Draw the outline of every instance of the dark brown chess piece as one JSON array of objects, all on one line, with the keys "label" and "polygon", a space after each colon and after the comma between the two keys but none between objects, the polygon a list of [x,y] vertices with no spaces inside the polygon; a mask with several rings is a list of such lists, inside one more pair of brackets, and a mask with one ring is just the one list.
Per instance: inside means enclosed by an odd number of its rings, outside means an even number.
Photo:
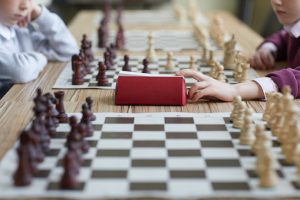
[{"label": "dark brown chess piece", "polygon": [[124,55],[124,64],[122,70],[123,71],[131,71],[131,67],[129,65],[129,56],[128,55]]},{"label": "dark brown chess piece", "polygon": [[106,66],[101,62],[99,62],[98,65],[98,73],[96,79],[97,77],[98,86],[107,86],[109,82],[107,77],[106,74]]},{"label": "dark brown chess piece", "polygon": [[93,102],[94,102],[92,98],[91,97],[87,97],[86,100],[86,102],[90,111],[91,113],[92,111],[92,114],[91,121],[95,121],[96,120],[96,116],[94,115],[92,110],[93,106]]},{"label": "dark brown chess piece", "polygon": [[92,113],[89,109],[86,103],[82,105],[82,116],[80,124],[81,123],[86,125],[86,136],[88,137],[93,136],[94,132],[94,128],[91,122],[92,114]]},{"label": "dark brown chess piece", "polygon": [[59,92],[55,92],[54,94],[57,100],[56,101],[56,108],[59,114],[58,115],[58,119],[60,123],[68,123],[68,116],[65,111],[64,104],[64,97],[65,93],[62,91],[57,91]]},{"label": "dark brown chess piece", "polygon": [[142,72],[143,73],[148,73],[149,75],[150,71],[148,67],[149,63],[147,59],[145,58],[143,61],[143,67],[144,65]]},{"label": "dark brown chess piece", "polygon": [[116,36],[115,45],[116,49],[124,49],[125,47],[125,39],[123,26],[120,23],[118,26],[118,30]]}]

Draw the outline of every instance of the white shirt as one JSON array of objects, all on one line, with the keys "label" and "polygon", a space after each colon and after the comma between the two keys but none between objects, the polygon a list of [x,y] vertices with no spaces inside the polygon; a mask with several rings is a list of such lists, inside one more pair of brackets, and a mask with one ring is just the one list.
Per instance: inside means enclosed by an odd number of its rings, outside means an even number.
[{"label": "white shirt", "polygon": [[11,80],[15,83],[23,83],[31,81],[37,78],[39,74],[44,68],[46,65],[48,60],[53,61],[66,61],[70,60],[73,54],[78,54],[79,51],[75,40],[64,23],[56,14],[52,13],[45,7],[43,7],[41,15],[26,28],[22,28],[16,25],[10,27],[0,24],[0,79],[7,79]]},{"label": "white shirt", "polygon": [[[252,80],[254,81],[259,84],[259,85],[262,89],[266,98],[266,94],[270,92],[278,92],[278,88],[274,81],[271,78],[267,77],[261,77],[263,78],[259,78]],[[300,36],[300,20],[295,23],[296,24],[284,26],[284,29],[290,34],[296,38],[299,38]],[[276,45],[270,42],[267,42],[260,47],[262,48],[270,50],[268,51],[272,51],[276,52],[277,50],[277,49]]]}]

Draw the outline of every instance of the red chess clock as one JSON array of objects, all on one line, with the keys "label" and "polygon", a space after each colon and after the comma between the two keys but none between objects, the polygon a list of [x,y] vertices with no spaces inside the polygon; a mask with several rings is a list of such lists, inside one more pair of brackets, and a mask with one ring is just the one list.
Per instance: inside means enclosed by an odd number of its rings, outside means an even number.
[{"label": "red chess clock", "polygon": [[171,105],[182,106],[186,105],[187,101],[186,85],[183,77],[175,76],[147,75],[136,73],[125,72],[121,72],[118,78],[116,88],[115,104],[118,105]]}]

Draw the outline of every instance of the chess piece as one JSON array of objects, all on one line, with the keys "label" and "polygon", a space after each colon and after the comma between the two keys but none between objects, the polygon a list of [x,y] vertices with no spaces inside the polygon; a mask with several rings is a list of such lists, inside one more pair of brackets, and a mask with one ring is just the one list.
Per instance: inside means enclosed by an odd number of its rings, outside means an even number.
[{"label": "chess piece", "polygon": [[106,67],[103,63],[103,62],[100,61],[98,64],[98,73],[96,77],[97,78],[98,86],[107,86],[109,83],[109,81],[106,75]]},{"label": "chess piece", "polygon": [[147,58],[143,59],[143,68],[142,73],[146,73],[150,74],[150,71],[148,67],[149,63],[147,59],[145,59]]},{"label": "chess piece", "polygon": [[211,23],[210,30],[210,34],[212,38],[218,47],[223,48],[224,45],[225,35],[226,30],[225,32],[224,22],[223,18],[217,15],[213,19]]},{"label": "chess piece", "polygon": [[131,67],[129,65],[129,56],[128,55],[124,55],[124,64],[122,70],[123,71],[131,71]]},{"label": "chess piece", "polygon": [[235,128],[239,128],[240,130],[243,126],[244,120],[244,112],[246,108],[247,107],[245,102],[242,102],[238,105],[237,110],[237,114],[233,120],[233,127]]},{"label": "chess piece", "polygon": [[60,182],[60,185],[62,189],[75,189],[78,185],[77,177],[79,169],[79,166],[78,161],[76,157],[76,152],[68,150],[63,160],[64,172]]},{"label": "chess piece", "polygon": [[241,105],[242,100],[241,96],[235,96],[233,100],[233,111],[231,113],[230,117],[230,121],[233,122],[233,119],[237,117],[236,116],[238,115],[238,110],[240,103]]},{"label": "chess piece", "polygon": [[83,62],[79,60],[80,61],[74,61],[72,64],[73,73],[72,78],[72,85],[82,85],[84,82],[84,74],[82,70]]},{"label": "chess piece", "polygon": [[30,141],[29,135],[27,131],[23,131],[21,134],[20,139],[20,145],[17,150],[18,158],[18,166],[16,170],[13,179],[14,177],[14,185],[17,186],[21,187],[30,185],[32,181],[33,175],[32,169],[32,165],[34,161],[33,158],[33,154],[34,152],[33,147]]},{"label": "chess piece", "polygon": [[270,130],[273,127],[276,122],[276,118],[275,117],[276,113],[278,113],[278,108],[279,108],[282,106],[280,105],[281,103],[282,94],[280,93],[275,93],[274,95],[274,99],[273,100],[275,105],[277,105],[273,108],[275,109],[270,110],[270,116],[273,116],[270,118],[271,119],[267,121],[267,126]]},{"label": "chess piece", "polygon": [[103,54],[104,60],[104,65],[106,66],[106,70],[111,70],[112,68],[112,64],[110,60],[110,57],[109,52],[105,51]]},{"label": "chess piece", "polygon": [[[92,111],[93,103],[93,99],[91,97],[87,97],[86,100],[86,102],[90,111],[91,113]],[[91,121],[95,121],[96,120],[96,116],[92,113]]]},{"label": "chess piece", "polygon": [[89,111],[87,104],[83,104],[82,107],[82,116],[81,121],[80,123],[85,125],[86,127],[86,136],[88,137],[93,136],[94,130],[92,123],[91,124],[92,114],[90,110]]},{"label": "chess piece", "polygon": [[152,32],[150,32],[148,36],[148,46],[147,57],[146,55],[147,60],[151,63],[153,63],[157,61],[157,58],[154,45],[154,37]]},{"label": "chess piece", "polygon": [[208,52],[207,48],[203,48],[202,55],[202,59],[201,57],[202,61],[207,62],[208,60],[207,56]]},{"label": "chess piece", "polygon": [[47,101],[46,108],[47,106],[46,113],[45,125],[48,132],[48,135],[52,137],[56,134],[56,126],[57,128],[59,122],[57,118],[58,114],[57,110],[54,108],[52,103],[51,100],[48,99]]},{"label": "chess piece", "polygon": [[81,135],[78,131],[78,127],[77,118],[75,116],[71,116],[69,120],[69,122],[71,129],[67,137],[67,140],[66,144],[69,149],[78,150],[80,150],[81,146]]},{"label": "chess piece", "polygon": [[244,82],[248,80],[248,73],[250,68],[250,64],[248,63],[241,63],[240,66],[241,70],[238,71],[240,71],[238,77],[238,82]]},{"label": "chess piece", "polygon": [[125,47],[125,39],[123,26],[120,23],[118,26],[118,32],[117,32],[115,45],[117,46],[114,46],[118,49],[124,49]]},{"label": "chess piece", "polygon": [[102,20],[101,23],[100,27],[98,29],[98,47],[101,48],[105,48],[107,46],[109,33],[108,32],[108,27],[106,22],[104,21],[106,20]]},{"label": "chess piece", "polygon": [[165,70],[170,71],[174,70],[175,68],[173,60],[173,53],[172,52],[168,52],[167,55],[167,63],[165,67]]},{"label": "chess piece", "polygon": [[229,39],[229,41],[225,43],[224,48],[224,60],[223,62],[226,69],[233,69],[235,68],[235,64],[234,59],[235,61],[235,56],[236,50],[235,52],[236,44],[236,40],[234,34],[231,39],[230,41]]},{"label": "chess piece", "polygon": [[195,60],[194,56],[191,56],[190,59],[189,65],[189,69],[197,70],[195,64]]},{"label": "chess piece", "polygon": [[215,72],[215,76],[214,78],[220,81],[225,82],[226,80],[224,73],[224,68],[222,64],[221,66],[221,64],[217,62],[216,65]]},{"label": "chess piece", "polygon": [[278,183],[278,177],[276,172],[274,168],[274,157],[270,154],[272,153],[265,153],[262,159],[263,164],[262,167],[260,174],[260,187],[266,188],[270,188],[276,186]]},{"label": "chess piece", "polygon": [[262,146],[262,144],[271,147],[272,143],[271,144],[270,138],[265,132],[265,126],[261,124],[257,124],[255,128],[255,140],[252,145],[251,148],[252,153],[257,154]]},{"label": "chess piece", "polygon": [[68,121],[68,117],[65,111],[64,104],[64,97],[65,93],[62,91],[57,91],[59,92],[55,92],[54,94],[57,100],[56,103],[56,108],[59,114],[58,115],[58,119],[60,123],[67,123]]},{"label": "chess piece", "polygon": [[85,139],[86,135],[86,125],[84,124],[78,124],[78,131],[81,136],[81,144],[80,148],[83,154],[84,153],[88,153],[89,149],[90,149],[90,147],[88,143]]},{"label": "chess piece", "polygon": [[215,62],[214,59],[214,51],[210,50],[209,53],[209,57],[207,61],[207,65],[212,66],[213,66]]},{"label": "chess piece", "polygon": [[94,56],[92,50],[92,42],[87,39],[87,36],[88,35],[84,34],[81,41],[81,48],[83,51],[83,52],[87,58],[89,62],[92,62],[94,60]]},{"label": "chess piece", "polygon": [[92,72],[90,64],[88,58],[84,53],[82,49],[81,49],[79,53],[80,58],[81,57],[83,65],[82,63],[82,65],[84,68],[85,74],[92,74]]},{"label": "chess piece", "polygon": [[263,114],[263,119],[264,121],[268,121],[271,117],[270,113],[274,106],[275,106],[274,102],[274,98],[275,94],[274,92],[270,93],[267,93],[266,96],[267,99],[266,106],[265,110]]},{"label": "chess piece", "polygon": [[111,56],[113,59],[114,61],[117,57],[116,48],[114,44],[112,42],[110,45]]},{"label": "chess piece", "polygon": [[248,107],[245,111],[244,118],[244,124],[241,130],[240,139],[240,144],[245,145],[252,145],[255,139],[254,130],[254,125],[251,118],[253,113],[253,110],[249,108]]}]

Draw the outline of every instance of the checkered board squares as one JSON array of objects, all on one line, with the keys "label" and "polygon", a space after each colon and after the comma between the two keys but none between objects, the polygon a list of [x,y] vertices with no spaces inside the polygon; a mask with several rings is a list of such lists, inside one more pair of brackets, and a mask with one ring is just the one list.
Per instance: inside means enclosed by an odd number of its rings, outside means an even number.
[{"label": "checkered board squares", "polygon": [[[30,187],[18,188],[13,186],[12,177],[17,165],[17,159],[15,151],[16,145],[6,154],[0,164],[0,189],[2,198],[16,198],[21,195],[25,198],[66,198],[85,199],[89,198],[106,199],[114,199],[119,198],[123,199],[139,197],[143,198],[152,197],[157,198],[180,199],[231,198],[277,198],[300,197],[300,189],[297,185],[296,167],[285,164],[279,145],[274,137],[272,151],[278,157],[276,168],[280,181],[277,187],[270,189],[259,188],[259,180],[255,170],[256,157],[250,151],[250,147],[239,144],[239,130],[234,128],[230,122],[228,113],[195,114],[190,113],[123,114],[119,113],[95,113],[97,120],[93,122],[96,131],[93,137],[86,138],[91,147],[89,152],[82,157],[84,161],[80,169],[78,187],[73,190],[64,191],[59,188],[59,181],[63,172],[62,159],[66,152],[65,146],[66,138],[70,128],[65,124],[60,124],[56,134],[51,140],[50,150],[47,154],[45,161],[38,167],[39,171]],[[253,120],[257,123],[262,123],[261,114],[255,114]],[[81,114],[75,113],[77,117]]]},{"label": "checkered board squares", "polygon": [[[165,30],[163,31],[152,31],[153,35],[154,45],[155,50],[160,51],[166,51],[164,52],[170,51],[174,52],[185,51],[198,51],[203,49],[203,47],[198,41],[192,31],[183,31]],[[124,32],[126,43],[124,49],[128,51],[135,52],[145,51],[149,48],[148,43],[148,39],[149,31],[133,30]],[[108,39],[108,43],[115,43],[116,33],[115,31],[111,31]],[[211,50],[221,50],[215,43],[213,40],[211,40],[209,45]],[[98,44],[98,36],[96,32],[94,32],[91,37],[94,44]]]},{"label": "checkered board squares", "polygon": [[[118,57],[116,61],[116,65],[114,66],[115,70],[107,70],[106,74],[110,83],[105,86],[98,86],[97,82],[96,77],[98,73],[97,60],[91,64],[92,68],[92,74],[86,75],[85,80],[83,85],[72,85],[72,74],[71,63],[67,64],[65,68],[59,76],[56,82],[53,87],[55,89],[82,89],[86,88],[105,89],[115,89],[118,76],[119,72],[121,71],[124,64],[123,58]],[[186,56],[175,56],[173,62],[174,60],[175,69],[170,71],[164,69],[167,62],[166,58],[160,57],[157,62],[149,65],[149,68],[152,74],[171,75],[175,75],[175,72],[180,70],[189,68],[189,63],[190,57]],[[143,67],[142,63],[143,57],[139,56],[131,56],[129,64],[131,67],[133,72],[142,72]],[[196,66],[198,66],[198,71],[208,75],[211,70],[211,67],[205,64],[205,63],[199,56],[195,56],[196,62]],[[226,81],[232,84],[236,83],[233,74],[234,74],[233,70],[225,70],[224,73],[226,77]],[[253,79],[259,77],[253,69],[249,69],[249,79]],[[191,78],[186,78],[186,85],[188,88],[197,82]],[[219,57],[218,60],[222,60]]]},{"label": "checkered board squares", "polygon": [[[178,24],[179,25],[185,25],[188,23],[183,23],[178,20],[175,15],[175,12],[167,10],[159,10],[155,11],[151,10],[151,11],[144,10],[142,11],[123,11],[122,23],[126,25],[144,25],[142,24],[151,25],[162,25],[160,24],[170,25],[170,24],[174,25]],[[198,24],[208,25],[208,22],[207,18],[200,13],[198,13],[198,18],[197,20]],[[101,20],[103,16],[102,12],[98,12],[95,18],[95,26],[99,25]],[[113,16],[112,19],[116,18],[116,13],[112,12]]]}]

